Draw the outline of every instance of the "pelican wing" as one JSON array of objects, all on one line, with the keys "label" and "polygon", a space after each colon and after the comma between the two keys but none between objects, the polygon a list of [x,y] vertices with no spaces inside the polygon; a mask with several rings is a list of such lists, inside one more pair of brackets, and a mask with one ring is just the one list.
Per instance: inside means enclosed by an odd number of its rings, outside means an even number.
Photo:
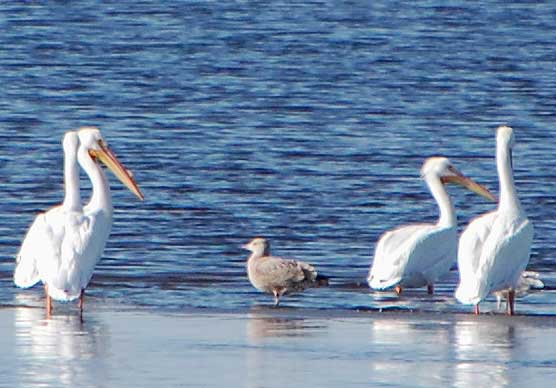
[{"label": "pelican wing", "polygon": [[496,218],[497,212],[490,212],[476,218],[470,223],[460,237],[458,248],[458,267],[461,279],[466,280],[469,278],[473,278],[479,267],[481,254],[485,243],[491,231]]},{"label": "pelican wing", "polygon": [[397,256],[409,246],[413,245],[420,236],[424,234],[433,227],[433,225],[425,224],[417,224],[415,225],[409,225],[400,227],[385,233],[380,238],[375,251],[375,259],[378,257],[388,257]]},{"label": "pelican wing", "polygon": [[101,258],[107,241],[111,231],[112,219],[111,213],[107,213],[101,209],[93,211],[85,210],[85,218],[87,222],[83,222],[80,230],[81,236],[80,245],[76,248],[79,255],[81,283],[83,288],[87,286],[93,274],[94,269]]},{"label": "pelican wing", "polygon": [[65,220],[65,228],[60,250],[60,256],[55,266],[48,275],[49,293],[52,297],[58,300],[73,300],[79,297],[81,290],[86,288],[93,274],[94,269],[102,254],[110,231],[110,218],[102,212],[88,213],[90,214],[74,213]]},{"label": "pelican wing", "polygon": [[[64,210],[63,206],[58,206],[43,214],[39,215],[26,236],[20,252],[21,263],[34,261],[34,280],[41,280],[49,285],[49,295],[58,300],[68,300],[67,297],[59,295],[58,287],[67,292],[67,285],[68,268],[72,267],[74,257],[71,246],[77,242],[74,224],[82,217],[81,213]],[[17,285],[20,278],[20,273],[17,267],[15,277]]]},{"label": "pelican wing", "polygon": [[481,254],[480,263],[477,273],[480,283],[479,294],[482,299],[492,292],[504,289],[515,288],[522,273],[525,269],[529,261],[531,247],[533,235],[533,224],[527,219],[521,219],[516,222],[512,222],[508,223],[503,220],[498,220],[494,223],[489,237],[485,242],[483,250]]},{"label": "pelican wing", "polygon": [[56,214],[60,212],[61,208],[57,207],[45,213],[42,213],[37,216],[29,229],[24,239],[20,249],[16,257],[16,265],[14,273],[14,283],[19,287],[26,288],[31,287],[41,280],[38,267],[39,260],[51,260],[59,254],[59,250],[57,242],[60,241],[55,225],[50,225],[46,218],[49,213]]},{"label": "pelican wing", "polygon": [[474,220],[461,236],[458,254],[458,263],[460,274],[460,283],[456,292],[456,298],[465,304],[476,304],[493,292],[516,287],[520,276],[529,261],[530,251],[533,235],[533,224],[525,218],[509,221],[495,212],[490,212]]},{"label": "pelican wing", "polygon": [[14,282],[17,286],[26,288],[32,286],[41,280],[48,285],[49,295],[55,299],[67,301],[79,297],[81,290],[86,287],[92,275],[95,266],[101,254],[110,230],[106,226],[108,217],[101,214],[85,215],[81,212],[65,210],[62,206],[58,206],[45,213],[39,214],[31,226],[24,240],[17,256],[17,261],[14,276]]},{"label": "pelican wing", "polygon": [[[407,278],[403,283],[408,283],[408,286],[422,286],[435,283],[440,278],[449,272],[452,267],[456,264],[457,258],[457,231],[456,227],[440,227],[436,226],[425,235],[420,240],[415,246],[409,258],[406,270]],[[411,284],[416,281],[418,284]]]},{"label": "pelican wing", "polygon": [[[433,281],[444,272],[447,271],[455,260],[457,242],[454,228],[441,228],[435,225],[424,224],[406,226],[387,232],[380,238],[376,248],[373,263],[368,280],[371,287],[378,289],[385,289],[400,283],[404,278],[413,286],[425,285],[429,281]],[[410,283],[423,283],[414,285]]]}]

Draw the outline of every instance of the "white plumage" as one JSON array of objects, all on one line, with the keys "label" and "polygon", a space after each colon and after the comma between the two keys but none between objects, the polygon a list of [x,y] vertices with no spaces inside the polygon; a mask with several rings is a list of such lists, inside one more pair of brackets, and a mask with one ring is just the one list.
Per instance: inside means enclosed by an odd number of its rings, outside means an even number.
[{"label": "white plumage", "polygon": [[375,252],[373,264],[368,280],[371,287],[375,289],[386,289],[399,285],[398,292],[403,288],[413,288],[433,285],[439,278],[447,273],[455,262],[457,254],[457,232],[455,227],[422,224],[402,227],[388,232],[380,239]]},{"label": "white plumage", "polygon": [[428,286],[429,294],[433,292],[434,283],[448,272],[455,263],[457,255],[457,221],[454,208],[444,185],[451,182],[460,184],[475,192],[488,198],[493,199],[488,190],[464,176],[454,167],[447,158],[439,157],[434,157],[426,160],[422,168],[421,173],[438,205],[440,210],[440,216],[437,224],[419,224],[404,226],[385,233],[379,240],[376,247],[372,266],[367,280],[371,288],[382,290],[396,286],[396,290],[399,294],[403,287],[417,287]]},{"label": "white plumage", "polygon": [[492,293],[499,291],[507,291],[508,299],[508,314],[513,315],[515,291],[521,274],[528,265],[533,236],[533,227],[522,208],[518,199],[513,178],[512,163],[512,149],[514,142],[513,130],[509,127],[503,126],[498,128],[497,135],[496,161],[500,185],[500,197],[497,210],[481,216],[471,222],[461,236],[458,251],[458,264],[460,275],[460,282],[455,294],[456,298],[462,303],[475,305],[475,313],[479,313],[479,303]]},{"label": "white plumage", "polygon": [[[519,278],[515,292],[516,296],[524,296],[528,294],[532,290],[540,290],[545,287],[544,283],[541,279],[541,275],[537,272],[531,271],[524,271]],[[508,290],[503,290],[501,291],[493,292],[497,300],[497,308],[499,311],[501,307],[502,297],[508,299]],[[507,304],[505,308],[508,308]]]},{"label": "white plumage", "polygon": [[[73,249],[72,244],[72,230],[77,230],[73,226],[81,223],[82,211],[79,189],[79,174],[77,160],[77,155],[79,144],[78,134],[74,132],[68,132],[64,137],[63,143],[64,155],[64,171],[65,195],[63,203],[37,216],[26,235],[16,259],[16,266],[14,274],[14,281],[17,286],[26,288],[34,285],[44,277],[51,275],[53,271],[45,267],[43,262],[52,263],[54,267],[59,267],[65,262]],[[39,264],[41,264],[42,272],[40,270]]]},{"label": "white plumage", "polygon": [[[50,298],[61,301],[70,301],[80,298],[80,308],[83,309],[83,293],[91,278],[96,264],[100,259],[111,229],[113,209],[108,181],[97,161],[101,159],[140,199],[144,199],[134,180],[108,148],[97,128],[87,127],[75,132],[68,132],[64,137],[64,174],[65,196],[62,204],[38,215],[28,231],[17,256],[14,281],[17,286],[25,288],[31,287],[39,281],[44,283],[47,296],[47,315],[52,310]],[[84,169],[92,183],[93,191],[90,202],[84,207],[81,202],[79,182],[79,164]]]}]

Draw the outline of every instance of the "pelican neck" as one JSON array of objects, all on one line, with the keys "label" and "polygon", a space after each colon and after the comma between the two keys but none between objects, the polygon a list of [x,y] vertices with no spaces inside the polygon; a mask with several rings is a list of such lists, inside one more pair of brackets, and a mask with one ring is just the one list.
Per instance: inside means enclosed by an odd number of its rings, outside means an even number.
[{"label": "pelican neck", "polygon": [[90,180],[92,185],[92,195],[87,207],[95,209],[102,209],[112,212],[112,205],[110,189],[107,179],[102,169],[91,157],[88,152],[84,147],[80,147],[78,154],[78,159],[81,166],[84,169]]},{"label": "pelican neck", "polygon": [[442,183],[439,176],[435,174],[430,174],[425,176],[425,180],[439,208],[440,215],[437,224],[438,226],[453,227],[457,225],[457,219],[454,207],[445,187]]},{"label": "pelican neck", "polygon": [[505,144],[500,142],[497,146],[496,158],[500,189],[500,196],[498,209],[505,212],[514,212],[519,213],[521,210],[520,202],[517,196],[513,174],[511,156],[512,150],[510,145],[506,143]]},{"label": "pelican neck", "polygon": [[65,195],[63,203],[64,208],[71,211],[80,211],[82,207],[80,192],[79,173],[79,169],[77,161],[77,149],[72,150],[65,150],[64,155],[64,177]]}]

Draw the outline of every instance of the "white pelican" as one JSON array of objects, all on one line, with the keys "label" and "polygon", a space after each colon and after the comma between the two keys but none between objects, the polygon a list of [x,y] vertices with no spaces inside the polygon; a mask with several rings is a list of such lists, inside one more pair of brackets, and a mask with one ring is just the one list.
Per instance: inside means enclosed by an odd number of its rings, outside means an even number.
[{"label": "white pelican", "polygon": [[261,291],[273,294],[275,299],[275,306],[278,306],[282,295],[289,293],[302,291],[307,288],[328,284],[328,280],[325,276],[318,275],[314,267],[304,262],[276,257],[270,256],[270,245],[266,239],[259,237],[254,239],[242,247],[252,252],[247,263],[248,278],[253,286]]},{"label": "white pelican", "polygon": [[425,161],[421,170],[421,176],[425,181],[438,205],[440,212],[440,216],[436,224],[416,224],[403,226],[385,233],[380,238],[376,246],[373,263],[367,280],[370,288],[382,290],[393,287],[399,295],[404,287],[412,288],[426,286],[429,294],[434,293],[434,283],[441,277],[447,273],[456,261],[457,253],[457,221],[454,208],[444,185],[448,183],[455,183],[460,184],[472,191],[489,199],[495,200],[491,193],[485,188],[466,177],[453,166],[446,157],[431,157]]},{"label": "white pelican", "polygon": [[[17,262],[14,274],[14,282],[18,287],[29,288],[41,280],[45,287],[47,317],[52,313],[52,299],[63,301],[71,301],[79,298],[79,307],[82,314],[84,299],[84,291],[91,279],[94,268],[102,253],[111,229],[113,209],[108,181],[97,161],[101,161],[135,194],[142,200],[143,196],[131,175],[121,164],[103,139],[98,129],[93,127],[85,127],[76,132],[69,132],[63,137],[65,198],[62,204],[38,215],[28,231],[17,256]],[[78,166],[77,161],[81,165],[91,180],[93,191],[90,202],[84,207],[81,203]]]},{"label": "white pelican", "polygon": [[515,291],[520,277],[529,261],[531,247],[533,236],[533,225],[528,219],[520,204],[516,191],[513,178],[512,149],[514,142],[514,136],[512,128],[505,126],[500,126],[497,131],[496,162],[500,185],[500,195],[498,207],[495,211],[482,215],[471,222],[461,236],[459,244],[458,257],[458,264],[460,275],[460,282],[455,294],[456,298],[463,304],[473,304],[475,308],[475,314],[479,314],[479,303],[492,293],[499,291],[507,291],[507,314],[514,315]]}]

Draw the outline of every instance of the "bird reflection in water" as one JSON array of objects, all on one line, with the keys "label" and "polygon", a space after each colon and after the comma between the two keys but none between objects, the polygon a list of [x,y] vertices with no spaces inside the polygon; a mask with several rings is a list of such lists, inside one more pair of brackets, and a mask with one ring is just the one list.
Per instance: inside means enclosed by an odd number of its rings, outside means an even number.
[{"label": "bird reflection in water", "polygon": [[79,317],[72,313],[56,315],[49,319],[44,319],[44,312],[38,308],[19,307],[15,310],[14,323],[16,357],[18,380],[22,382],[22,386],[38,386],[42,385],[55,386],[100,386],[107,380],[101,372],[107,369],[102,366],[108,352],[109,344],[109,337],[105,326],[91,317],[85,323]]},{"label": "bird reflection in water", "polygon": [[418,381],[423,386],[438,386],[439,382],[451,380],[445,363],[450,357],[448,345],[450,341],[450,324],[446,322],[429,322],[423,319],[409,320],[388,317],[384,319],[374,319],[371,323],[371,333],[372,355],[370,365],[370,378],[373,383],[385,384],[395,386],[405,386],[411,381]]},{"label": "bird reflection in water", "polygon": [[[246,325],[248,349],[246,353],[247,375],[248,387],[257,388],[267,386],[268,382],[273,382],[280,386],[296,385],[295,378],[301,379],[298,383],[302,382],[304,374],[307,373],[306,363],[301,360],[308,342],[300,339],[313,336],[326,328],[317,324],[312,320],[292,317],[278,317],[255,311],[248,314]],[[289,371],[285,375],[284,371]]]},{"label": "bird reflection in water", "polygon": [[299,318],[285,318],[261,315],[252,313],[248,315],[247,328],[247,335],[251,344],[263,343],[265,338],[290,337],[311,336],[311,331],[309,329],[316,327],[311,325],[305,319]]},{"label": "bird reflection in water", "polygon": [[514,326],[495,321],[458,321],[455,326],[455,354],[456,360],[454,382],[454,387],[480,387],[487,386],[491,388],[505,387],[510,384],[508,365],[513,360],[512,347],[514,342],[515,332]]}]

